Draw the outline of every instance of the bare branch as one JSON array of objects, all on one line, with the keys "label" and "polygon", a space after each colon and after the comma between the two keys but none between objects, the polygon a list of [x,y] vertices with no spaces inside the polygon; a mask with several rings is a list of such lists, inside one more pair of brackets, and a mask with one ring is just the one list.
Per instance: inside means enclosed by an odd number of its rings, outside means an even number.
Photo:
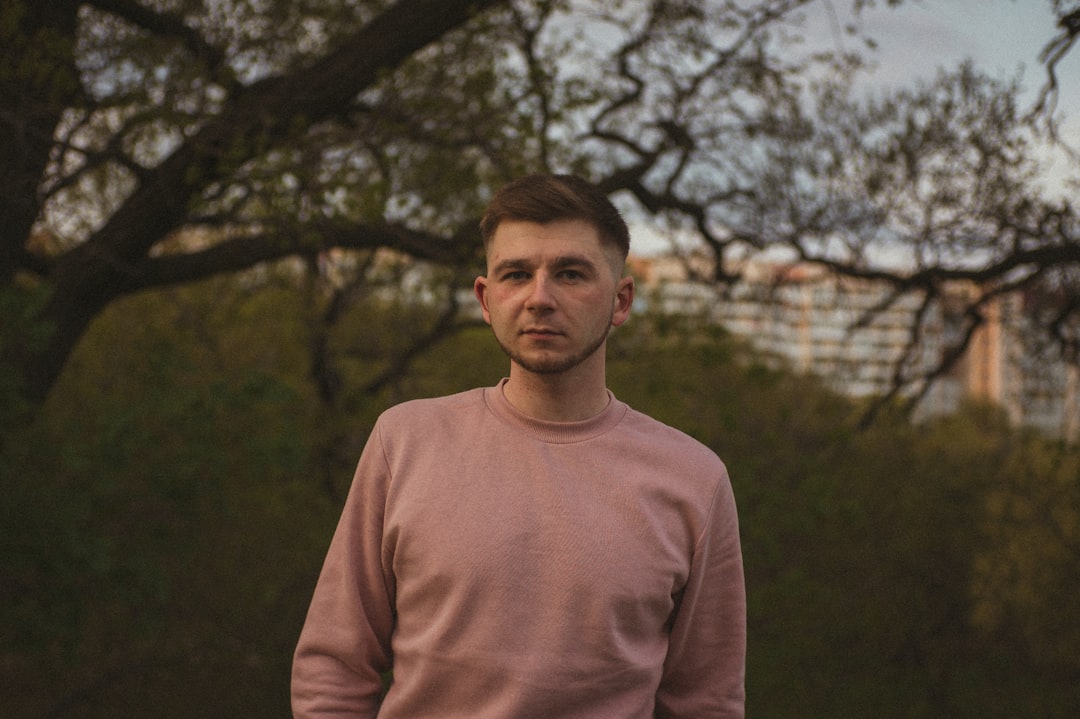
[{"label": "bare branch", "polygon": [[1056,71],[1058,64],[1072,48],[1080,32],[1080,7],[1060,18],[1057,25],[1062,31],[1049,41],[1040,54],[1039,59],[1046,68],[1047,78],[1032,109],[1032,116],[1041,115],[1046,118],[1046,124],[1052,136],[1056,137],[1056,128],[1053,117],[1056,106],[1059,89]]},{"label": "bare branch", "polygon": [[374,378],[366,383],[363,390],[365,394],[375,394],[394,382],[403,378],[414,360],[430,348],[457,332],[469,327],[475,327],[480,323],[475,320],[459,321],[459,303],[455,292],[451,291],[447,293],[446,302],[440,314],[429,329],[421,336],[413,340],[405,351],[396,356],[388,366]]},{"label": "bare branch", "polygon": [[331,247],[370,250],[388,248],[419,259],[444,264],[459,263],[476,253],[475,242],[467,236],[448,238],[392,224],[339,226],[326,223],[313,223],[310,231],[321,240],[318,246],[305,245],[293,233],[285,231],[269,231],[243,236],[231,236],[202,250],[150,257],[129,266],[124,273],[131,289],[143,289],[178,284],[215,275],[247,269],[259,264],[298,255],[310,255]]}]

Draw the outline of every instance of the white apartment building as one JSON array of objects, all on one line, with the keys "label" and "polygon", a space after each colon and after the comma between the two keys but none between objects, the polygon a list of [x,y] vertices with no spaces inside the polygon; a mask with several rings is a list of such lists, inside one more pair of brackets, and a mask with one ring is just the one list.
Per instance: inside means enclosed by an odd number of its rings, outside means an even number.
[{"label": "white apartment building", "polygon": [[[923,375],[938,365],[944,349],[962,333],[962,317],[950,311],[950,301],[926,307],[919,342],[912,347],[912,329],[922,298],[908,295],[890,303],[888,285],[832,276],[816,266],[753,262],[741,267],[743,280],[729,289],[688,281],[685,260],[667,257],[632,258],[631,265],[640,282],[643,297],[658,311],[699,317],[720,324],[734,334],[747,339],[755,349],[798,372],[815,375],[841,393],[858,398],[881,396],[892,388],[899,364],[908,377]],[[1003,296],[985,308],[986,321],[975,331],[967,352],[948,373],[934,380],[917,406],[917,418],[938,415],[955,411],[966,397],[985,399],[1001,405],[1015,425],[1032,427],[1051,435],[1076,440],[1080,434],[1080,376],[1074,365],[1037,356],[1031,341],[1023,297],[1019,293]],[[950,289],[951,296],[961,301],[973,288],[958,283]],[[906,390],[909,395],[922,386],[917,381]]]}]

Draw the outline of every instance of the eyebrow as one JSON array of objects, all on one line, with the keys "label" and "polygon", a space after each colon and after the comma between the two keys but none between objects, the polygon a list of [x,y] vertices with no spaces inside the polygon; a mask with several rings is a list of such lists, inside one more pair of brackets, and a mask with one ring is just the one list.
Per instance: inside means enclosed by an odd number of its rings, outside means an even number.
[{"label": "eyebrow", "polygon": [[[555,258],[550,264],[556,270],[564,269],[570,267],[584,267],[589,269],[595,271],[596,267],[594,262],[584,256],[578,255],[562,255]],[[517,259],[511,258],[499,262],[493,269],[493,273],[496,274],[509,270],[532,269],[535,263],[525,259]]]}]

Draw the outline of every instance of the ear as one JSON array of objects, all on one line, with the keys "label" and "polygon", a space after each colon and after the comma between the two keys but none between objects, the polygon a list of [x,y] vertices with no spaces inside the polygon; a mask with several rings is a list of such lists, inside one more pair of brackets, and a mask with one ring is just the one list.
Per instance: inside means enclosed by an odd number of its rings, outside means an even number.
[{"label": "ear", "polygon": [[614,308],[611,322],[612,326],[617,327],[624,323],[628,318],[632,308],[635,294],[635,283],[632,276],[626,276],[619,280],[616,287],[616,292],[614,302]]},{"label": "ear", "polygon": [[491,321],[490,312],[487,300],[487,278],[484,276],[479,276],[475,278],[473,291],[480,304],[484,321],[490,325]]}]

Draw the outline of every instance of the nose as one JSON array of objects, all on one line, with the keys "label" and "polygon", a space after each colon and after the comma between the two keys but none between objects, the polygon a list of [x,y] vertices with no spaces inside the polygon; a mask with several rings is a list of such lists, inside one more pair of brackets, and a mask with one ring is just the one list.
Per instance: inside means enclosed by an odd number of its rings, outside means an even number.
[{"label": "nose", "polygon": [[549,310],[555,307],[555,299],[552,292],[551,280],[543,273],[537,273],[534,277],[530,287],[530,291],[526,300],[526,308],[532,311],[540,311]]}]

